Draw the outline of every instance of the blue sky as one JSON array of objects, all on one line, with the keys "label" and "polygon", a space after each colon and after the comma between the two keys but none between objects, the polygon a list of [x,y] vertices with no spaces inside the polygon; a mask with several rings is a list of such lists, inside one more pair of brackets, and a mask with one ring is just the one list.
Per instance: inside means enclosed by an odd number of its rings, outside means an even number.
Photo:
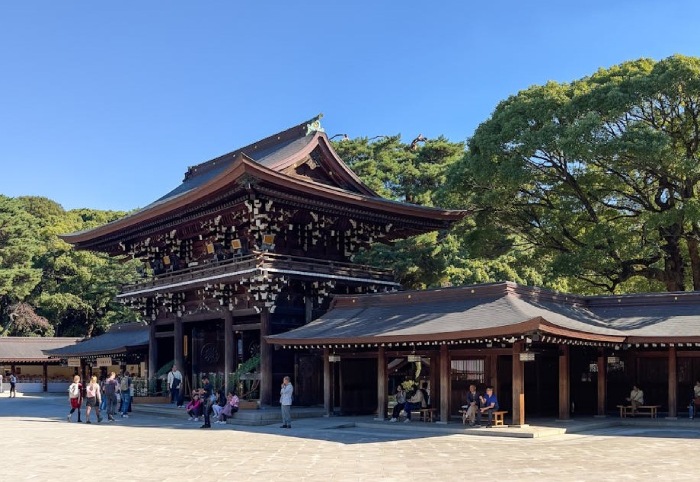
[{"label": "blue sky", "polygon": [[661,59],[676,53],[700,57],[700,36],[691,19],[700,18],[700,2],[636,0],[571,2],[553,1],[349,1],[122,1],[116,2],[36,0],[0,4],[0,195],[39,195],[53,199],[67,209],[82,208],[129,210],[144,206],[179,184],[188,166],[197,164],[323,113],[323,125],[329,135],[346,133],[351,137],[401,134],[406,142],[421,133],[428,137],[443,135],[454,141],[467,140],[501,100],[533,84],[579,79],[605,67],[641,57]]}]

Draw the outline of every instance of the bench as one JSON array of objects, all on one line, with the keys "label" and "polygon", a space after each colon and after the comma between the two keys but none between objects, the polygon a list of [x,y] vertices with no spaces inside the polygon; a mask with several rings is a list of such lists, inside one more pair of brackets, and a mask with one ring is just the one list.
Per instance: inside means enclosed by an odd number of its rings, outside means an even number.
[{"label": "bench", "polygon": [[[641,415],[647,415],[651,418],[657,418],[658,409],[662,406],[658,405],[641,405],[637,407],[636,414]],[[620,417],[625,418],[629,415],[630,417],[634,415],[633,411],[633,407],[630,405],[617,405],[620,411]]]},{"label": "bench", "polygon": [[435,414],[438,410],[434,408],[423,408],[411,410],[411,414],[417,414],[419,418],[418,419],[424,422],[428,423],[428,422],[432,423],[435,419]]},{"label": "bench", "polygon": [[[492,411],[493,419],[493,426],[504,426],[504,416],[509,412],[505,411]],[[459,413],[462,414],[462,421],[466,426],[467,420],[467,410],[460,410]],[[482,414],[482,418],[485,416]]]}]

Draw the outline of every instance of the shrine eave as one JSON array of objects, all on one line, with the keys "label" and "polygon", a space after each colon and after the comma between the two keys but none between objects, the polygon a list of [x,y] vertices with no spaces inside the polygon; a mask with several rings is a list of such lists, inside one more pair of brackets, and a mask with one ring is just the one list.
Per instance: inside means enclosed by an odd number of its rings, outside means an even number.
[{"label": "shrine eave", "polygon": [[258,163],[244,154],[239,154],[235,161],[226,169],[217,176],[200,186],[177,195],[152,204],[123,218],[93,229],[60,236],[65,241],[82,248],[86,244],[94,246],[128,230],[138,229],[139,225],[152,224],[161,219],[171,218],[217,197],[235,197],[236,193],[255,190],[255,184],[267,185],[279,192],[293,193],[303,198],[311,198],[324,200],[336,205],[343,205],[394,216],[403,216],[419,220],[430,226],[448,226],[466,216],[466,211],[447,210],[402,203],[381,198],[352,192],[324,184],[286,175],[264,166]]}]

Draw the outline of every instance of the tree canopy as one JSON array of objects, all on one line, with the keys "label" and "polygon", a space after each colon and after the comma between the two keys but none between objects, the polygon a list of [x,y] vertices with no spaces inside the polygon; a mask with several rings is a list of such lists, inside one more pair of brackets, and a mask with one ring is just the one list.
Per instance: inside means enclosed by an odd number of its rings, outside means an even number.
[{"label": "tree canopy", "polygon": [[134,314],[114,301],[120,285],[136,278],[136,267],[134,263],[90,252],[73,250],[70,245],[58,238],[58,234],[91,228],[122,216],[126,213],[86,210],[65,211],[56,203],[43,197],[28,197],[10,198],[0,195],[0,335],[87,336],[102,333],[112,322],[134,320]]},{"label": "tree canopy", "polygon": [[480,126],[468,143],[469,153],[453,166],[445,192],[453,207],[469,207],[475,211],[475,231],[469,235],[483,243],[508,249],[520,245],[536,250],[539,258],[548,260],[553,278],[566,278],[579,290],[615,292],[700,289],[700,230],[698,145],[700,140],[700,59],[674,56],[658,62],[646,59],[626,62],[571,83],[554,83],[531,87],[500,103],[491,117]]}]

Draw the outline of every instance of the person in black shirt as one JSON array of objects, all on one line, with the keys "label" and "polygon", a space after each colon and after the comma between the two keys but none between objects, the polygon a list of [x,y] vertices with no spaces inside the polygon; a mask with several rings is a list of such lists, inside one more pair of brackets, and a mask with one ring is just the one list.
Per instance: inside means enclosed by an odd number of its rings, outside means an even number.
[{"label": "person in black shirt", "polygon": [[203,406],[204,424],[199,428],[211,428],[210,420],[210,416],[211,408],[213,403],[212,396],[213,392],[213,388],[208,378],[205,374],[202,378],[202,386],[199,390],[200,400],[201,398],[203,402]]}]

